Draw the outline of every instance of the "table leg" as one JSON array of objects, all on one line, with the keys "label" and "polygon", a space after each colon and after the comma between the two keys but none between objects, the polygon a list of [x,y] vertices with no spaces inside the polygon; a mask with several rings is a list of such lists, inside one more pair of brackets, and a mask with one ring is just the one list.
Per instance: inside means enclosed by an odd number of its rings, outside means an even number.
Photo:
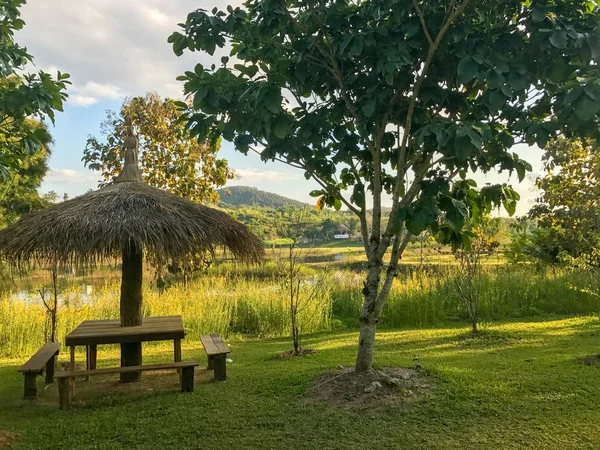
[{"label": "table leg", "polygon": [[90,361],[90,365],[89,369],[94,371],[97,367],[97,345],[94,344],[89,346]]},{"label": "table leg", "polygon": [[[181,362],[182,358],[181,343],[181,339],[175,339],[174,342],[174,362]],[[177,373],[181,376],[181,369],[177,369]]]},{"label": "table leg", "polygon": [[73,371],[75,370],[75,348],[74,346],[70,346],[70,370]]},{"label": "table leg", "polygon": [[[90,346],[88,345],[85,346],[86,354],[86,370],[89,370],[90,368]],[[89,381],[89,377],[87,375],[85,378],[84,376],[84,381]]]},{"label": "table leg", "polygon": [[[70,346],[70,370],[73,371],[75,370],[75,346]],[[72,397],[74,389],[74,379],[72,379],[68,384],[67,386],[69,390],[69,396]]]}]

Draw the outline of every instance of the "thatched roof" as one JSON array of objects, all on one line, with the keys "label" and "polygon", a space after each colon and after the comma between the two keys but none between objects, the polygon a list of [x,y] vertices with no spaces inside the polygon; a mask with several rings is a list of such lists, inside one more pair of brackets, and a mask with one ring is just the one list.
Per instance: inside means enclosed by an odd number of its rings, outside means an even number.
[{"label": "thatched roof", "polygon": [[125,165],[122,173],[113,184],[100,189],[52,206],[44,210],[27,215],[15,224],[0,231],[0,254],[15,264],[35,260],[63,263],[68,262],[88,263],[115,256],[120,256],[124,245],[135,243],[143,248],[145,253],[173,260],[205,251],[213,252],[216,247],[223,246],[229,249],[236,258],[249,262],[259,262],[264,255],[264,248],[260,240],[250,232],[246,226],[238,222],[222,211],[202,205],[148,185],[142,181],[137,162],[137,140],[132,132],[126,141],[127,151]]}]

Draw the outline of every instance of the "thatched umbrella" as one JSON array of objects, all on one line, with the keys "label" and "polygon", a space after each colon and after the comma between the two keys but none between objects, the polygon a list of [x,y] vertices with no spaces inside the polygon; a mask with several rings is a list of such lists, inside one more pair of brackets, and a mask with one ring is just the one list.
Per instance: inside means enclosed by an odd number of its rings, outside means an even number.
[{"label": "thatched umbrella", "polygon": [[[0,231],[0,254],[16,265],[37,261],[54,264],[69,263],[93,263],[117,256],[122,255],[122,278],[120,304],[121,326],[133,326],[142,324],[142,258],[144,253],[160,259],[178,260],[186,256],[208,251],[212,253],[219,246],[227,247],[237,259],[253,263],[260,261],[264,254],[263,244],[246,227],[223,212],[191,201],[146,184],[137,163],[138,155],[138,141],[133,131],[133,124],[128,120],[128,133],[125,143],[125,163],[121,173],[111,185],[25,216],[15,224]],[[121,355],[126,366],[141,362],[141,346],[133,350],[124,346],[122,352],[135,354]]]}]

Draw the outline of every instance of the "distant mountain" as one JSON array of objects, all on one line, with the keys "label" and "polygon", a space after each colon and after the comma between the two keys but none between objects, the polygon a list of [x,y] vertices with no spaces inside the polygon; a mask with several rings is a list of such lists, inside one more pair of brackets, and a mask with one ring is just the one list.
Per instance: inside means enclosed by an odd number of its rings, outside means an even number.
[{"label": "distant mountain", "polygon": [[220,202],[224,207],[231,206],[239,206],[243,205],[264,207],[269,208],[279,208],[289,206],[300,208],[307,206],[307,204],[276,194],[260,190],[256,188],[245,186],[231,186],[233,187],[223,188],[218,190],[220,197]]}]

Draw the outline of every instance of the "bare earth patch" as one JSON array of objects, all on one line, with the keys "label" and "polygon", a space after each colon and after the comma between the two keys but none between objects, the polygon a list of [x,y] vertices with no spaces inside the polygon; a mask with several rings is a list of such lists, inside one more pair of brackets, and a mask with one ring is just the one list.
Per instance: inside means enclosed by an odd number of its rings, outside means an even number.
[{"label": "bare earth patch", "polygon": [[303,349],[296,352],[293,350],[285,351],[279,354],[279,358],[284,359],[291,357],[298,356],[304,356],[318,353],[317,350],[313,349]]},{"label": "bare earth patch", "polygon": [[416,404],[424,399],[434,388],[433,381],[425,374],[419,370],[402,368],[384,368],[360,373],[356,373],[353,368],[340,367],[338,370],[327,373],[318,378],[313,386],[307,391],[307,401],[311,403],[325,403],[329,406],[345,409],[377,409],[387,406],[406,408]]},{"label": "bare earth patch", "polygon": [[599,367],[600,369],[600,355],[588,355],[590,356],[586,356],[583,360],[583,363],[587,366],[592,366]]},{"label": "bare earth patch", "polygon": [[6,448],[10,445],[14,443],[18,440],[19,434],[4,430],[0,430],[0,449]]}]

